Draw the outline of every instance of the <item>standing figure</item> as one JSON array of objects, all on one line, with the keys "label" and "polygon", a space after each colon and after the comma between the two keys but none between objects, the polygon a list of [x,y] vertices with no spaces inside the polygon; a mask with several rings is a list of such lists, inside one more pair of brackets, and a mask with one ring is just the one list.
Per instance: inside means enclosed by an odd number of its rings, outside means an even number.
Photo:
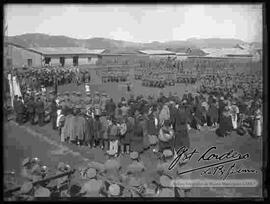
[{"label": "standing figure", "polygon": [[40,97],[37,98],[36,107],[36,112],[38,116],[38,122],[39,126],[43,126],[44,122],[44,110],[45,112],[44,107],[44,103],[41,99]]}]

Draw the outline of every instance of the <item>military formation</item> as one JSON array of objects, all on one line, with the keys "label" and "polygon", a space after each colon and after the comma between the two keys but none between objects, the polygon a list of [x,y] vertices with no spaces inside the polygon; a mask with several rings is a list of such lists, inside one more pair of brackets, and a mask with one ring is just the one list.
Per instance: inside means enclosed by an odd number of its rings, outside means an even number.
[{"label": "military formation", "polygon": [[5,74],[5,75],[7,79],[7,75],[11,73],[11,74],[16,76],[19,82],[22,94],[23,93],[25,93],[29,91],[29,90],[33,91],[37,91],[44,87],[45,88],[52,87],[57,84],[58,85],[62,85],[74,83],[80,85],[80,84],[90,82],[91,78],[90,73],[86,70],[79,70],[73,67],[64,67],[66,68],[58,67],[50,67],[52,68],[48,68],[34,69],[35,68],[24,70],[15,69],[11,71],[10,71]]},{"label": "military formation", "polygon": [[[199,82],[197,92],[192,93],[187,90],[181,98],[177,93],[170,93],[165,96],[161,90],[159,97],[155,98],[151,96],[131,95],[127,98],[122,97],[119,101],[114,101],[108,93],[102,93],[88,89],[84,92],[68,92],[60,93],[55,90],[48,91],[44,85],[36,91],[30,89],[24,93],[22,97],[14,97],[14,108],[17,122],[21,124],[28,122],[42,126],[50,122],[52,127],[59,136],[59,141],[81,146],[86,146],[91,149],[101,148],[108,159],[104,163],[92,162],[78,170],[77,180],[82,179],[81,184],[76,193],[66,191],[63,195],[91,197],[186,197],[190,195],[192,188],[182,188],[172,185],[172,179],[190,178],[188,174],[178,175],[189,165],[183,158],[174,169],[169,171],[168,167],[180,147],[190,147],[189,130],[193,129],[200,131],[206,127],[216,131],[217,136],[226,137],[235,131],[242,136],[250,136],[257,138],[263,135],[262,126],[263,119],[262,112],[263,105],[262,78],[259,74],[238,74],[207,74],[195,79]],[[141,158],[145,154],[152,155],[159,163],[153,174],[155,178],[149,181],[144,175],[146,168]],[[124,170],[121,165],[121,155],[128,155],[132,161]],[[156,86],[162,88],[166,84],[148,82],[147,86]]]},{"label": "military formation", "polygon": [[129,73],[126,71],[109,71],[107,72],[102,72],[102,81],[103,83],[120,82],[124,82],[128,81]]}]

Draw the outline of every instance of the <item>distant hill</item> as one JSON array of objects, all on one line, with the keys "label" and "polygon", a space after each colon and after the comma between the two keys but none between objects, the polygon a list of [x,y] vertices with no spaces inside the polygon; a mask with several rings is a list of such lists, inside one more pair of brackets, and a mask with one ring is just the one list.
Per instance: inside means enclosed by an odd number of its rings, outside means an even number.
[{"label": "distant hill", "polygon": [[187,39],[187,41],[195,45],[200,48],[231,48],[235,46],[237,44],[241,44],[245,43],[244,41],[237,39],[233,39],[217,38],[201,39],[193,38],[189,38],[191,39]]},{"label": "distant hill", "polygon": [[45,34],[35,33],[26,34],[15,36],[11,36],[7,37],[8,41],[27,47],[83,47],[91,49],[122,49],[126,50],[139,49],[165,49],[177,52],[185,52],[189,48],[193,49],[208,48],[229,48],[233,47],[237,44],[241,44],[246,42],[236,39],[223,39],[215,38],[203,39],[191,38],[185,41],[177,41],[159,42],[155,41],[150,43],[140,43],[109,39],[105,38],[76,39],[65,36],[53,36]]}]

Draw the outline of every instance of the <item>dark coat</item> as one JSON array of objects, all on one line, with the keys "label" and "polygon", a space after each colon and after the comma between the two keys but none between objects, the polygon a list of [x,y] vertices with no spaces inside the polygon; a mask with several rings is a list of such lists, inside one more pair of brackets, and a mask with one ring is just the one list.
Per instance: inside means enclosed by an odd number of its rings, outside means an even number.
[{"label": "dark coat", "polygon": [[188,117],[185,111],[183,110],[178,110],[175,116],[175,121],[173,126],[174,126],[175,135],[174,146],[177,151],[181,146],[184,146],[189,147],[190,143],[189,142],[188,131],[187,127]]},{"label": "dark coat", "polygon": [[116,104],[112,101],[108,101],[105,106],[105,109],[108,115],[112,115],[111,116],[115,114]]},{"label": "dark coat", "polygon": [[36,104],[36,112],[39,113],[43,113],[44,111],[44,103],[40,100],[41,101],[37,101]]}]

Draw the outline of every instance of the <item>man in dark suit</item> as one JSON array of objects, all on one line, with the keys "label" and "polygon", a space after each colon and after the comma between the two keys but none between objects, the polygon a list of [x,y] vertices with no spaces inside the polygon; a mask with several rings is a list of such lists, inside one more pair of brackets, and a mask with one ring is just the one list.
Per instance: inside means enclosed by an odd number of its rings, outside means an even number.
[{"label": "man in dark suit", "polygon": [[31,122],[32,126],[34,124],[35,112],[35,102],[33,96],[30,96],[29,100],[27,101],[26,106],[28,114],[28,117]]},{"label": "man in dark suit", "polygon": [[53,98],[50,105],[50,113],[52,125],[52,127],[55,131],[57,129],[56,125],[57,115],[57,107],[56,100],[57,99]]},{"label": "man in dark suit", "polygon": [[38,115],[38,122],[39,126],[43,126],[44,120],[44,104],[40,97],[37,98],[36,108],[36,112]]},{"label": "man in dark suit", "polygon": [[22,101],[22,97],[19,97],[18,101],[17,102],[17,121],[19,124],[19,125],[23,124],[24,120],[24,117],[25,109],[24,105]]}]

